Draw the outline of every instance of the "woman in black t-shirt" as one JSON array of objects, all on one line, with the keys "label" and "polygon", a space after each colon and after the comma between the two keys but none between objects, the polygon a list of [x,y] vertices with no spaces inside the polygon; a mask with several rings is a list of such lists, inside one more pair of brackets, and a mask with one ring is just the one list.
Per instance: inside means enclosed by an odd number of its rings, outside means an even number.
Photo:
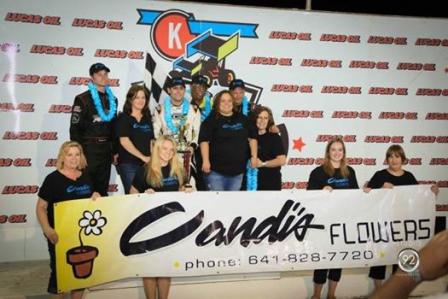
[{"label": "woman in black t-shirt", "polygon": [[[393,188],[394,186],[413,185],[417,185],[418,182],[412,173],[407,171],[402,168],[403,163],[407,160],[404,150],[400,145],[391,145],[386,152],[386,160],[389,168],[387,168],[376,172],[367,184],[363,191],[368,192],[372,189],[387,188]],[[375,289],[380,288],[385,277],[386,266],[375,266],[370,268],[369,277],[373,279],[374,283]],[[431,189],[437,195],[439,190],[437,186],[433,185]],[[398,269],[398,265],[393,265],[393,274]]]},{"label": "woman in black t-shirt", "polygon": [[257,190],[281,190],[282,177],[281,174],[281,166],[285,165],[286,159],[285,151],[279,134],[268,132],[268,129],[274,126],[274,119],[271,111],[268,107],[258,106],[254,112],[254,124],[257,128],[258,132],[257,137],[258,148],[257,153],[258,157],[256,167],[258,168],[257,181]]},{"label": "woman in black t-shirt", "polygon": [[[324,161],[322,165],[314,169],[311,173],[309,178],[307,190],[322,190],[320,189],[331,191],[334,189],[359,189],[354,169],[347,165],[345,144],[341,138],[336,138],[327,143]],[[335,294],[336,288],[341,276],[342,269],[320,269],[314,271],[313,279],[314,283],[314,293],[312,298],[320,298],[323,286],[327,279],[327,272],[329,281],[328,292],[327,298],[335,298]]]},{"label": "woman in black t-shirt", "polygon": [[[185,185],[186,181],[184,175],[184,169],[177,154],[176,143],[170,136],[162,135],[155,141],[152,155],[150,161],[140,168],[134,177],[130,191],[131,194],[144,193],[150,193],[172,191],[179,191],[192,192],[191,186]],[[145,294],[147,298],[156,298],[157,293],[159,299],[167,299],[169,293],[171,278],[167,277],[145,277],[143,280]]]},{"label": "woman in black t-shirt", "polygon": [[240,190],[243,177],[248,161],[251,156],[251,166],[255,166],[257,161],[257,150],[256,133],[254,129],[250,129],[250,125],[247,117],[234,111],[234,98],[230,92],[225,90],[220,92],[216,95],[214,100],[213,111],[201,125],[199,140],[201,150],[202,162],[202,170],[205,175],[204,179],[208,189],[216,191],[235,191]]},{"label": "woman in black t-shirt", "polygon": [[[64,201],[91,197],[95,199],[101,195],[97,192],[94,192],[92,183],[87,173],[82,171],[87,165],[83,150],[79,143],[72,141],[66,141],[60,148],[57,160],[57,169],[47,176],[39,190],[36,211],[37,217],[48,243],[48,248],[50,256],[50,266],[51,272],[48,287],[48,292],[52,294],[57,294],[55,297],[62,298],[63,294],[58,294],[56,277],[55,245],[58,241],[58,236],[55,229],[53,204]],[[83,294],[83,290],[76,290],[71,292],[71,298],[81,298]]]},{"label": "woman in black t-shirt", "polygon": [[154,138],[154,134],[152,122],[148,105],[149,101],[149,97],[146,87],[139,85],[134,85],[128,90],[125,103],[123,107],[123,112],[119,115],[117,123],[117,129],[119,140],[119,146],[118,169],[124,189],[125,193],[129,195],[129,190],[133,179],[138,169],[145,163],[149,161],[151,153],[150,152],[151,142]]}]

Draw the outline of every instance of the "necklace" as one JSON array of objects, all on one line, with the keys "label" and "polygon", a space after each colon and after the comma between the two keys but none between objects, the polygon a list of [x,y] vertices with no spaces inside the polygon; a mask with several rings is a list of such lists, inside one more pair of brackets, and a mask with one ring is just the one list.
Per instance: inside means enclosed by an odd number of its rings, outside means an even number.
[{"label": "necklace", "polygon": [[109,105],[110,109],[108,114],[106,114],[103,108],[99,95],[98,91],[95,85],[91,82],[89,82],[88,87],[91,95],[93,99],[95,108],[98,114],[103,121],[108,122],[115,117],[117,109],[115,98],[109,86],[106,86],[105,89],[109,103]]},{"label": "necklace", "polygon": [[167,97],[164,101],[164,118],[168,128],[171,132],[175,135],[179,133],[179,127],[181,127],[185,124],[186,120],[186,116],[188,115],[189,109],[189,101],[184,98],[182,102],[182,117],[178,128],[174,124],[171,111],[172,109],[172,105],[171,101],[169,97]]}]

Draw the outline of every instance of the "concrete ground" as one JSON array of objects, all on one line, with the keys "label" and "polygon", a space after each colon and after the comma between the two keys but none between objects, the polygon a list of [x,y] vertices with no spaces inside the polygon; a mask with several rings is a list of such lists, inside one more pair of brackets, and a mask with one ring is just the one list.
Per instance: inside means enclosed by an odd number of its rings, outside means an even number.
[{"label": "concrete ground", "polygon": [[[271,298],[274,290],[275,298],[292,298],[296,299],[309,297],[312,287],[311,277],[313,271],[302,271],[300,272],[286,272],[281,274],[279,279],[266,279],[260,278],[253,280],[237,280],[229,282],[204,282],[192,285],[183,283],[179,281],[173,285],[170,298],[208,298],[225,298],[229,299],[240,298],[260,299]],[[35,261],[8,263],[0,263],[0,299],[40,299],[49,298],[46,293],[49,271],[48,261]],[[337,291],[338,299],[366,298],[372,287],[367,277],[367,269],[344,269],[342,279]],[[130,283],[121,283],[122,287],[112,284],[112,289],[108,287],[91,288],[84,298],[122,298],[131,299],[136,298],[143,299],[144,295],[139,283],[134,280]],[[446,291],[448,284],[448,275],[433,282],[426,282],[420,285],[413,294],[412,298],[420,298],[422,294],[426,296]]]}]

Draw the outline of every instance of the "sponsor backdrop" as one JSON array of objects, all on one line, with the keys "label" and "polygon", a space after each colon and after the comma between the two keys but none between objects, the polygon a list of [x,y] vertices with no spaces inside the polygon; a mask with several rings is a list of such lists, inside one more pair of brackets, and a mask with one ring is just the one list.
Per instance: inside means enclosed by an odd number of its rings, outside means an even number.
[{"label": "sponsor backdrop", "polygon": [[63,291],[81,288],[129,277],[169,277],[301,270],[308,269],[361,267],[396,263],[399,251],[408,248],[420,249],[432,236],[434,225],[434,195],[428,186],[398,187],[392,190],[376,190],[367,195],[361,190],[347,190],[330,193],[325,191],[265,192],[244,194],[232,192],[219,193],[177,194],[162,193],[154,195],[143,194],[100,201],[82,200],[57,204],[55,210],[56,227],[60,240],[56,248],[57,260],[58,288]]},{"label": "sponsor backdrop", "polygon": [[[38,189],[45,176],[54,169],[58,146],[68,138],[69,118],[74,97],[87,89],[89,65],[99,61],[110,67],[111,85],[121,108],[129,85],[143,80],[151,90],[152,107],[165,98],[164,85],[167,76],[181,75],[188,81],[193,73],[205,74],[212,84],[210,92],[214,93],[226,87],[231,78],[243,78],[248,84],[247,94],[251,101],[271,107],[288,151],[287,165],[283,169],[283,189],[305,189],[310,171],[320,163],[326,142],[335,135],[342,135],[347,143],[349,162],[355,169],[361,185],[383,166],[385,152],[390,143],[402,144],[409,158],[407,168],[423,183],[437,183],[442,190],[437,200],[438,216],[446,216],[448,174],[446,166],[448,159],[448,88],[445,68],[448,63],[448,20],[321,13],[197,4],[184,2],[135,1],[131,4],[120,1],[45,1],[38,4],[22,1],[1,1],[0,76],[0,237],[0,262],[47,258],[46,246],[36,220],[34,210]],[[113,170],[110,185],[111,196],[123,194],[120,180]]]}]

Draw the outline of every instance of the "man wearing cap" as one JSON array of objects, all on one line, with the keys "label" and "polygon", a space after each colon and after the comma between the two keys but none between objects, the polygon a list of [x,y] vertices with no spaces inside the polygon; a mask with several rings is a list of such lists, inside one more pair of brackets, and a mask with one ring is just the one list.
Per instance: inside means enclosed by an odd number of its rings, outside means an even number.
[{"label": "man wearing cap", "polygon": [[188,143],[192,146],[197,146],[198,135],[200,124],[200,115],[185,97],[185,81],[180,77],[172,77],[168,83],[168,92],[170,96],[164,99],[163,101],[156,110],[154,117],[154,132],[156,140],[161,135],[171,135],[175,140],[179,140],[180,129],[184,128],[186,141]]},{"label": "man wearing cap", "polygon": [[[205,76],[199,74],[192,77],[191,86],[191,103],[195,110],[200,112],[201,119],[201,123],[209,116],[211,112],[213,107],[212,94],[208,92],[209,85],[208,80]],[[196,182],[196,186],[197,190],[202,191],[207,191],[206,186],[202,176],[201,168],[202,166],[202,159],[199,147],[195,149],[194,155],[192,161],[192,175]]]},{"label": "man wearing cap", "polygon": [[110,69],[101,63],[95,63],[90,68],[89,72],[92,81],[88,85],[89,90],[82,93],[76,96],[72,107],[72,111],[70,127],[70,139],[76,141],[82,145],[87,161],[87,170],[93,183],[94,190],[99,192],[103,196],[108,196],[107,192],[109,183],[111,168],[111,164],[116,156],[116,143],[114,131],[117,112],[117,99],[113,94],[108,84],[109,79],[108,76]]},{"label": "man wearing cap", "polygon": [[241,113],[246,116],[249,116],[249,114],[252,110],[253,107],[248,99],[245,95],[245,84],[243,80],[239,79],[235,79],[230,82],[229,86],[229,90],[232,94],[235,99],[235,101],[237,112]]},{"label": "man wearing cap", "polygon": [[200,111],[201,117],[201,122],[207,118],[211,111],[213,107],[212,94],[208,92],[209,85],[208,80],[205,76],[201,75],[196,75],[192,77],[191,86],[191,103],[195,108],[195,109]]},{"label": "man wearing cap", "polygon": [[[249,100],[245,95],[245,90],[246,90],[244,81],[240,79],[235,79],[230,82],[229,86],[229,90],[233,96],[235,100],[237,112],[241,113],[249,118],[251,112],[255,110],[259,105],[253,103],[251,104]],[[274,133],[280,133],[278,128],[275,124],[269,128],[269,132]]]},{"label": "man wearing cap", "polygon": [[[230,82],[229,86],[229,90],[233,96],[235,100],[236,111],[248,117],[250,117],[251,112],[254,111],[257,106],[254,102],[252,105],[245,95],[245,84],[243,80],[239,79],[235,79]],[[269,128],[269,132],[272,133],[278,134],[280,129],[274,124]],[[247,172],[243,177],[243,181],[241,190],[246,190],[247,178]],[[248,168],[249,173],[256,173],[256,169],[255,171],[254,168]],[[255,124],[252,120],[251,125],[255,128]]]}]

